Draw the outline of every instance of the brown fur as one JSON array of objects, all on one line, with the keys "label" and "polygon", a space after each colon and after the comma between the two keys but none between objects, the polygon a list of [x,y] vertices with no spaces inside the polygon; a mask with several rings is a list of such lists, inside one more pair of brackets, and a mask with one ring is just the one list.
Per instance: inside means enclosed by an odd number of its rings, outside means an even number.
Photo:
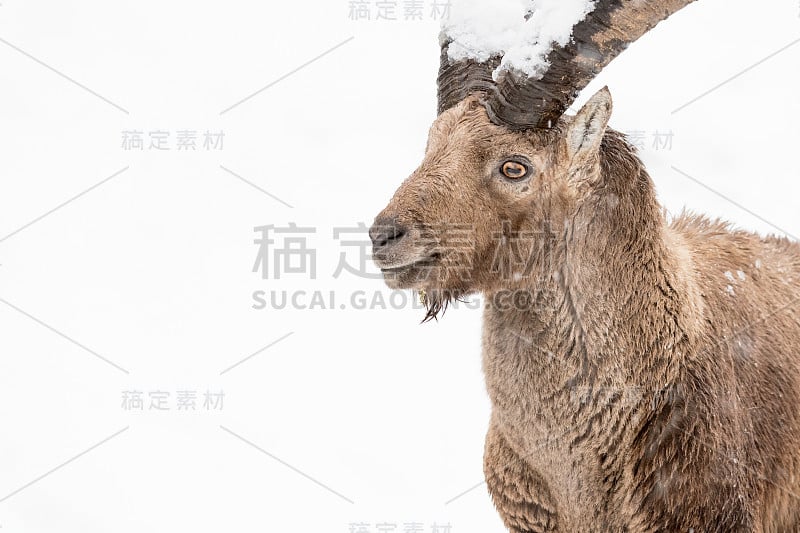
[{"label": "brown fur", "polygon": [[[438,312],[452,296],[481,291],[485,295],[483,366],[493,409],[485,450],[485,474],[489,491],[507,527],[514,533],[548,531],[751,531],[800,531],[800,246],[783,238],[758,236],[700,216],[683,214],[669,225],[656,200],[653,183],[623,135],[604,128],[603,112],[610,113],[610,99],[588,104],[576,119],[565,117],[553,130],[513,132],[491,124],[477,95],[439,116],[432,128],[424,160],[377,219],[408,227],[405,237],[374,253],[391,287],[425,289]],[[514,154],[525,155],[536,169],[527,183],[509,183],[496,176],[497,163]],[[575,156],[574,122],[585,121],[585,142],[599,134],[597,149]],[[524,295],[520,305],[507,306],[509,294]],[[466,228],[467,238],[452,228]]]}]

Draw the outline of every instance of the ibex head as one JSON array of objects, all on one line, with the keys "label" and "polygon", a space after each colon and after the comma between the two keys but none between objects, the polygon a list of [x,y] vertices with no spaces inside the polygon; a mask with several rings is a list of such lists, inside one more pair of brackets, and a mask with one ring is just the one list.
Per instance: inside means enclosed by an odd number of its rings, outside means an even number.
[{"label": "ibex head", "polygon": [[452,61],[447,53],[452,41],[443,36],[439,86],[439,115],[431,128],[423,163],[400,187],[386,208],[377,217],[370,233],[373,243],[373,257],[390,287],[424,289],[430,296],[428,318],[435,317],[451,299],[470,292],[494,290],[515,284],[536,270],[537,250],[545,252],[592,188],[601,186],[600,155],[613,104],[607,88],[599,90],[574,117],[562,116],[582,88],[632,41],[691,0],[597,0],[593,11],[573,28],[572,40],[563,47],[555,47],[547,57],[547,70],[534,78],[515,70],[495,70],[501,62],[501,56],[482,63],[471,59]]}]

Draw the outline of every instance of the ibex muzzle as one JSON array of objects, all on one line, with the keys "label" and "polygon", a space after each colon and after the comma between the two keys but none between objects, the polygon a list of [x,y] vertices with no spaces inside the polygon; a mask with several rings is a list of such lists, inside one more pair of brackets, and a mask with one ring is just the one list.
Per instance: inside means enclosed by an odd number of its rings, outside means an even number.
[{"label": "ibex muzzle", "polygon": [[411,280],[419,276],[420,269],[429,267],[435,262],[436,256],[435,247],[425,244],[417,224],[402,222],[396,217],[378,217],[369,232],[373,245],[373,259],[384,274],[386,281],[390,286],[399,287],[403,286],[402,279]]}]

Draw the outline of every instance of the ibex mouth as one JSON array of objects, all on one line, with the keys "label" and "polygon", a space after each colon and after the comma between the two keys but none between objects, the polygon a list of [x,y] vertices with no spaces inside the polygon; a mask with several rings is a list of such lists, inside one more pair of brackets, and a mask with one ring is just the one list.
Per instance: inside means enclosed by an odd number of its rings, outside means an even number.
[{"label": "ibex mouth", "polygon": [[434,252],[420,258],[414,259],[402,264],[396,265],[379,266],[382,272],[395,272],[415,267],[426,266],[433,266],[439,259],[441,255],[439,252]]},{"label": "ibex mouth", "polygon": [[419,257],[414,258],[402,263],[396,264],[386,264],[381,261],[376,261],[381,271],[388,286],[392,288],[420,288],[429,284],[429,280],[432,276],[432,272],[439,264],[441,257],[441,253],[435,251]]}]

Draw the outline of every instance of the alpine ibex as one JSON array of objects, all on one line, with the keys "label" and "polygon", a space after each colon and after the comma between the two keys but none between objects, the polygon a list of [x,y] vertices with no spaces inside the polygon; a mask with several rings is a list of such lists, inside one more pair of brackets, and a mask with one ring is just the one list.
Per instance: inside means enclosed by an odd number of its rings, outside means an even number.
[{"label": "alpine ibex", "polygon": [[432,126],[423,163],[401,186],[370,230],[374,258],[390,287],[419,289],[428,303],[428,318],[435,317],[454,298],[477,291],[484,294],[483,367],[493,410],[486,442],[484,468],[488,489],[507,527],[513,532],[800,531],[800,245],[783,238],[758,236],[700,216],[684,214],[668,222],[657,200],[650,177],[624,136],[606,127],[613,105],[607,88],[597,92],[575,116],[562,115],[582,87],[623,48],[690,0],[597,0],[593,11],[573,29],[573,40],[548,54],[549,70],[534,81],[512,70],[491,78],[500,59],[452,61],[447,54],[448,41],[443,38],[439,90],[439,116]]}]

